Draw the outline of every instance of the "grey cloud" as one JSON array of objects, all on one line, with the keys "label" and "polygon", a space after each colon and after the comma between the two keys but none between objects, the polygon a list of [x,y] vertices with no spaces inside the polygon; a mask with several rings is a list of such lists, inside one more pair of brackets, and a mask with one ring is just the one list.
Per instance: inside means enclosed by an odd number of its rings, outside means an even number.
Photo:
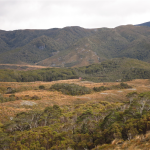
[{"label": "grey cloud", "polygon": [[[104,27],[114,27],[122,24],[129,23],[131,24],[136,22],[143,23],[139,21],[149,21],[148,14],[150,14],[149,5],[150,7],[150,2],[146,0],[107,0],[0,0],[0,7],[1,5],[0,13],[0,29],[8,30],[26,28],[38,28],[42,29],[47,28],[60,27],[78,25],[87,28]],[[139,15],[141,18],[137,19]]]}]

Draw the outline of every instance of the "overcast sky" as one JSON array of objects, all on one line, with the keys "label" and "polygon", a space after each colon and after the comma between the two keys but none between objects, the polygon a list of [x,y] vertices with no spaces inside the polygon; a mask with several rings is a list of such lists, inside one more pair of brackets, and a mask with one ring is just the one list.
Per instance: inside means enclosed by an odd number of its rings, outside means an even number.
[{"label": "overcast sky", "polygon": [[113,28],[120,25],[133,24],[137,24],[146,22],[150,21],[150,0],[0,0],[0,29],[3,30],[31,29],[39,29],[62,28],[68,26],[78,26],[86,28],[99,28],[104,27]]}]

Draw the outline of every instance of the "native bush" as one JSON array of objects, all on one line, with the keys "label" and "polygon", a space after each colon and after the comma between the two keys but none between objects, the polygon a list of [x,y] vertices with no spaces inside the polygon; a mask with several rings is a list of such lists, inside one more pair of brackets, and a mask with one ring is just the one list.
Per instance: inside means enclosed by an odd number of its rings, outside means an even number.
[{"label": "native bush", "polygon": [[92,90],[91,89],[84,86],[81,86],[74,84],[60,83],[62,84],[58,83],[60,84],[55,84],[50,87],[50,90],[55,90],[60,91],[64,94],[71,95],[79,95],[90,94]]},{"label": "native bush", "polygon": [[99,86],[101,87],[95,87],[92,89],[96,92],[99,92],[107,90],[111,90],[110,89],[109,87]]},{"label": "native bush", "polygon": [[120,83],[119,85],[114,85],[109,88],[113,89],[123,89],[132,88],[132,86],[131,86],[126,83],[122,83],[124,82]]},{"label": "native bush", "polygon": [[123,89],[132,88],[132,86],[127,85],[129,84],[123,83],[119,83],[121,84],[111,86],[109,87],[99,86],[101,87],[95,87],[92,89],[96,92],[99,92],[107,90],[118,89]]},{"label": "native bush", "polygon": [[45,89],[45,86],[44,85],[40,85],[39,88],[40,89]]}]

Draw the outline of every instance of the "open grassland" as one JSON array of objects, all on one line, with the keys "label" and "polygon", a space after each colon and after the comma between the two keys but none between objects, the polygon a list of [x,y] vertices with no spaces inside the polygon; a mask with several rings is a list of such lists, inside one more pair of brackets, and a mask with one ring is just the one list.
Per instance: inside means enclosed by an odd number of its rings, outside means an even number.
[{"label": "open grassland", "polygon": [[33,70],[45,68],[52,68],[48,66],[33,65],[30,65],[25,63],[23,64],[0,64],[0,69],[8,69],[21,70],[25,70],[25,71],[29,70]]},{"label": "open grassland", "polygon": [[[90,103],[95,103],[95,104],[101,101],[106,101],[110,103],[123,103],[127,101],[128,100],[126,96],[128,93],[133,92],[141,93],[142,92],[150,91],[150,80],[146,79],[138,79],[126,82],[124,82],[133,87],[129,89],[118,89],[108,90],[100,92],[96,92],[92,91],[92,93],[83,95],[78,95],[74,96],[62,94],[61,92],[55,91],[50,91],[49,89],[53,84],[60,83],[67,83],[72,84],[72,83],[90,88],[103,86],[108,87],[112,87],[110,86],[121,84],[118,82],[110,82],[96,83],[88,81],[84,81],[77,79],[72,79],[70,80],[62,80],[50,82],[1,82],[0,85],[0,90],[1,94],[4,98],[13,96],[15,100],[2,103],[0,103],[0,120],[2,121],[6,120],[10,117],[15,115],[16,113],[33,109],[43,109],[48,106],[57,105],[61,106],[68,105],[74,105]],[[8,93],[7,95],[7,88],[10,87],[16,91],[13,93]],[[40,89],[39,86],[44,86],[44,89]]]}]

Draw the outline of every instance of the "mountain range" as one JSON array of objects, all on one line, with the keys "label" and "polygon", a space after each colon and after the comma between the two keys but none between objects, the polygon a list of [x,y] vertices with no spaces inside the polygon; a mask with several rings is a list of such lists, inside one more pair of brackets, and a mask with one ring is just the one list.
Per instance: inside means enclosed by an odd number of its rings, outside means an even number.
[{"label": "mountain range", "polygon": [[141,60],[146,62],[150,62],[150,27],[150,22],[137,25],[129,25],[119,26],[115,28],[105,28],[87,29],[76,26],[70,27],[60,28],[56,28],[45,30],[24,30],[6,31],[0,30],[0,64],[24,64],[39,65],[53,67],[79,67],[101,62],[109,59],[114,58],[126,57]]}]

